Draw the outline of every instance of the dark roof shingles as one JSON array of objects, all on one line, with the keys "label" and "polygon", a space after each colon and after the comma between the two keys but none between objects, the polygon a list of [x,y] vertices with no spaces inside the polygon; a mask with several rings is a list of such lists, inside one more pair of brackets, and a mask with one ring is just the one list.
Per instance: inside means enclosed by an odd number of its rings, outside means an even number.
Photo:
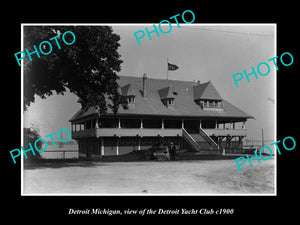
[{"label": "dark roof shingles", "polygon": [[[144,98],[141,94],[143,79],[142,77],[137,77],[121,76],[117,83],[122,87],[123,87],[129,84],[132,92],[136,94],[135,99],[135,107],[126,109],[121,106],[119,108],[118,114],[122,115],[146,115],[153,116],[157,115],[166,116],[199,117],[225,117],[252,118],[253,117],[227,101],[223,99],[224,107],[224,111],[218,111],[204,110],[194,102],[195,89],[196,83],[187,81],[169,80],[147,78],[147,96]],[[202,84],[197,97],[202,96],[206,98],[211,97],[214,99],[222,99],[218,92],[214,93],[215,88],[210,82]],[[168,89],[168,95],[170,91],[177,93],[172,96],[176,99],[172,108],[166,107],[161,100],[161,97],[158,91],[167,87],[173,87]],[[96,113],[91,109],[89,109],[85,112],[78,112],[69,120],[71,121]],[[112,113],[109,109],[108,114]],[[205,92],[207,88],[207,94]]]}]

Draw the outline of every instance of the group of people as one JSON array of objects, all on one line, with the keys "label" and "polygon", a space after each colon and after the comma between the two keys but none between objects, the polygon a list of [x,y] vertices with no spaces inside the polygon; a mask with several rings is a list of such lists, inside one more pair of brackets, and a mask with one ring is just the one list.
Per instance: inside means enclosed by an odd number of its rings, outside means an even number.
[{"label": "group of people", "polygon": [[[161,160],[159,159],[174,161],[176,156],[176,148],[173,142],[172,142],[168,145],[167,143],[161,144],[158,146],[153,146],[150,156],[150,160]],[[161,152],[162,148],[164,150]]]}]

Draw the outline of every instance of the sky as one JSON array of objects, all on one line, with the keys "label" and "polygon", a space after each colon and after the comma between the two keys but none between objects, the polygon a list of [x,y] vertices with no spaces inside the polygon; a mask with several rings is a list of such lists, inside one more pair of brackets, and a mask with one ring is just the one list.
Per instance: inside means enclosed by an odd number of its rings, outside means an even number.
[{"label": "sky", "polygon": [[[126,76],[142,76],[145,72],[149,78],[165,79],[167,75],[167,62],[177,65],[179,69],[175,71],[169,71],[169,80],[175,80],[192,81],[204,83],[210,80],[223,98],[240,108],[255,118],[247,120],[247,139],[261,139],[261,129],[264,128],[264,139],[269,140],[274,140],[275,106],[269,99],[276,99],[275,90],[276,70],[272,62],[267,61],[277,55],[275,47],[276,43],[276,26],[271,24],[181,24],[179,29],[175,23],[169,33],[164,34],[160,32],[160,37],[155,33],[151,33],[152,41],[148,38],[147,33],[140,41],[140,46],[136,41],[134,33],[147,27],[149,31],[153,31],[153,24],[111,25],[114,33],[120,34],[120,46],[118,50],[123,61],[119,75]],[[80,108],[81,104],[77,103],[78,97],[68,92],[63,96],[55,94],[43,100],[36,96],[36,100],[24,114],[24,127],[33,125],[38,127],[42,136],[55,132],[62,128],[72,129],[68,121]],[[270,67],[270,73],[266,76],[258,76],[258,80],[253,76],[249,76],[250,84],[245,78],[239,82],[239,88],[235,84],[231,75],[246,70],[250,75],[252,65],[256,71],[257,65],[262,62],[267,62]],[[261,73],[266,72],[266,66],[261,66]],[[167,24],[161,28],[166,31],[170,28]]]}]

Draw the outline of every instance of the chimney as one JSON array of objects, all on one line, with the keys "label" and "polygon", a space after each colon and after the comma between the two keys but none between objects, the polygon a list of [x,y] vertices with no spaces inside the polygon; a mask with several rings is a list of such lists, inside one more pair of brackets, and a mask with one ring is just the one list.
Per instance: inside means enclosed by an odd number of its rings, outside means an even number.
[{"label": "chimney", "polygon": [[146,94],[148,93],[146,93],[147,91],[146,88],[147,90],[146,85],[147,76],[145,72],[143,75],[143,87],[142,94],[143,92],[143,97],[146,98]]}]

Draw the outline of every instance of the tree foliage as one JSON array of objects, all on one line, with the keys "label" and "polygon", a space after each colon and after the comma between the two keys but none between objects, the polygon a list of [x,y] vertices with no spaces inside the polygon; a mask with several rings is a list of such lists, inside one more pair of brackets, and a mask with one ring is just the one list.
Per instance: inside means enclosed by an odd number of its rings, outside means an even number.
[{"label": "tree foliage", "polygon": [[[26,56],[24,63],[24,104],[25,110],[34,100],[35,93],[42,98],[52,95],[55,91],[58,94],[64,94],[67,88],[80,98],[83,108],[88,104],[98,106],[100,113],[105,113],[109,107],[116,113],[118,109],[121,98],[118,89],[117,79],[119,79],[116,73],[120,71],[122,61],[117,50],[120,45],[118,42],[120,39],[119,35],[113,33],[112,28],[108,26],[24,26],[24,48],[30,52],[34,51],[34,44],[38,50],[40,42],[49,41],[52,46],[52,52],[48,55],[41,54],[39,59],[35,53],[31,55],[32,61]],[[71,45],[66,45],[62,39],[62,34],[67,31],[72,31],[76,37],[76,41]],[[47,52],[50,50],[48,44],[42,44],[43,52]],[[60,35],[57,39],[60,45],[61,49],[58,48],[55,40],[48,39]],[[73,37],[70,35],[65,35],[66,41],[71,42]]]},{"label": "tree foliage", "polygon": [[[30,148],[29,144],[30,142],[33,149],[35,148],[34,144],[37,139],[41,138],[39,132],[38,128],[37,128],[33,126],[29,128],[24,128],[24,144],[23,148],[26,150]],[[33,153],[29,151],[30,152],[26,153],[27,159],[30,161],[41,157],[38,151],[34,151],[35,153],[35,155],[33,155]],[[42,142],[40,141],[36,143],[38,149],[43,149]]]}]

